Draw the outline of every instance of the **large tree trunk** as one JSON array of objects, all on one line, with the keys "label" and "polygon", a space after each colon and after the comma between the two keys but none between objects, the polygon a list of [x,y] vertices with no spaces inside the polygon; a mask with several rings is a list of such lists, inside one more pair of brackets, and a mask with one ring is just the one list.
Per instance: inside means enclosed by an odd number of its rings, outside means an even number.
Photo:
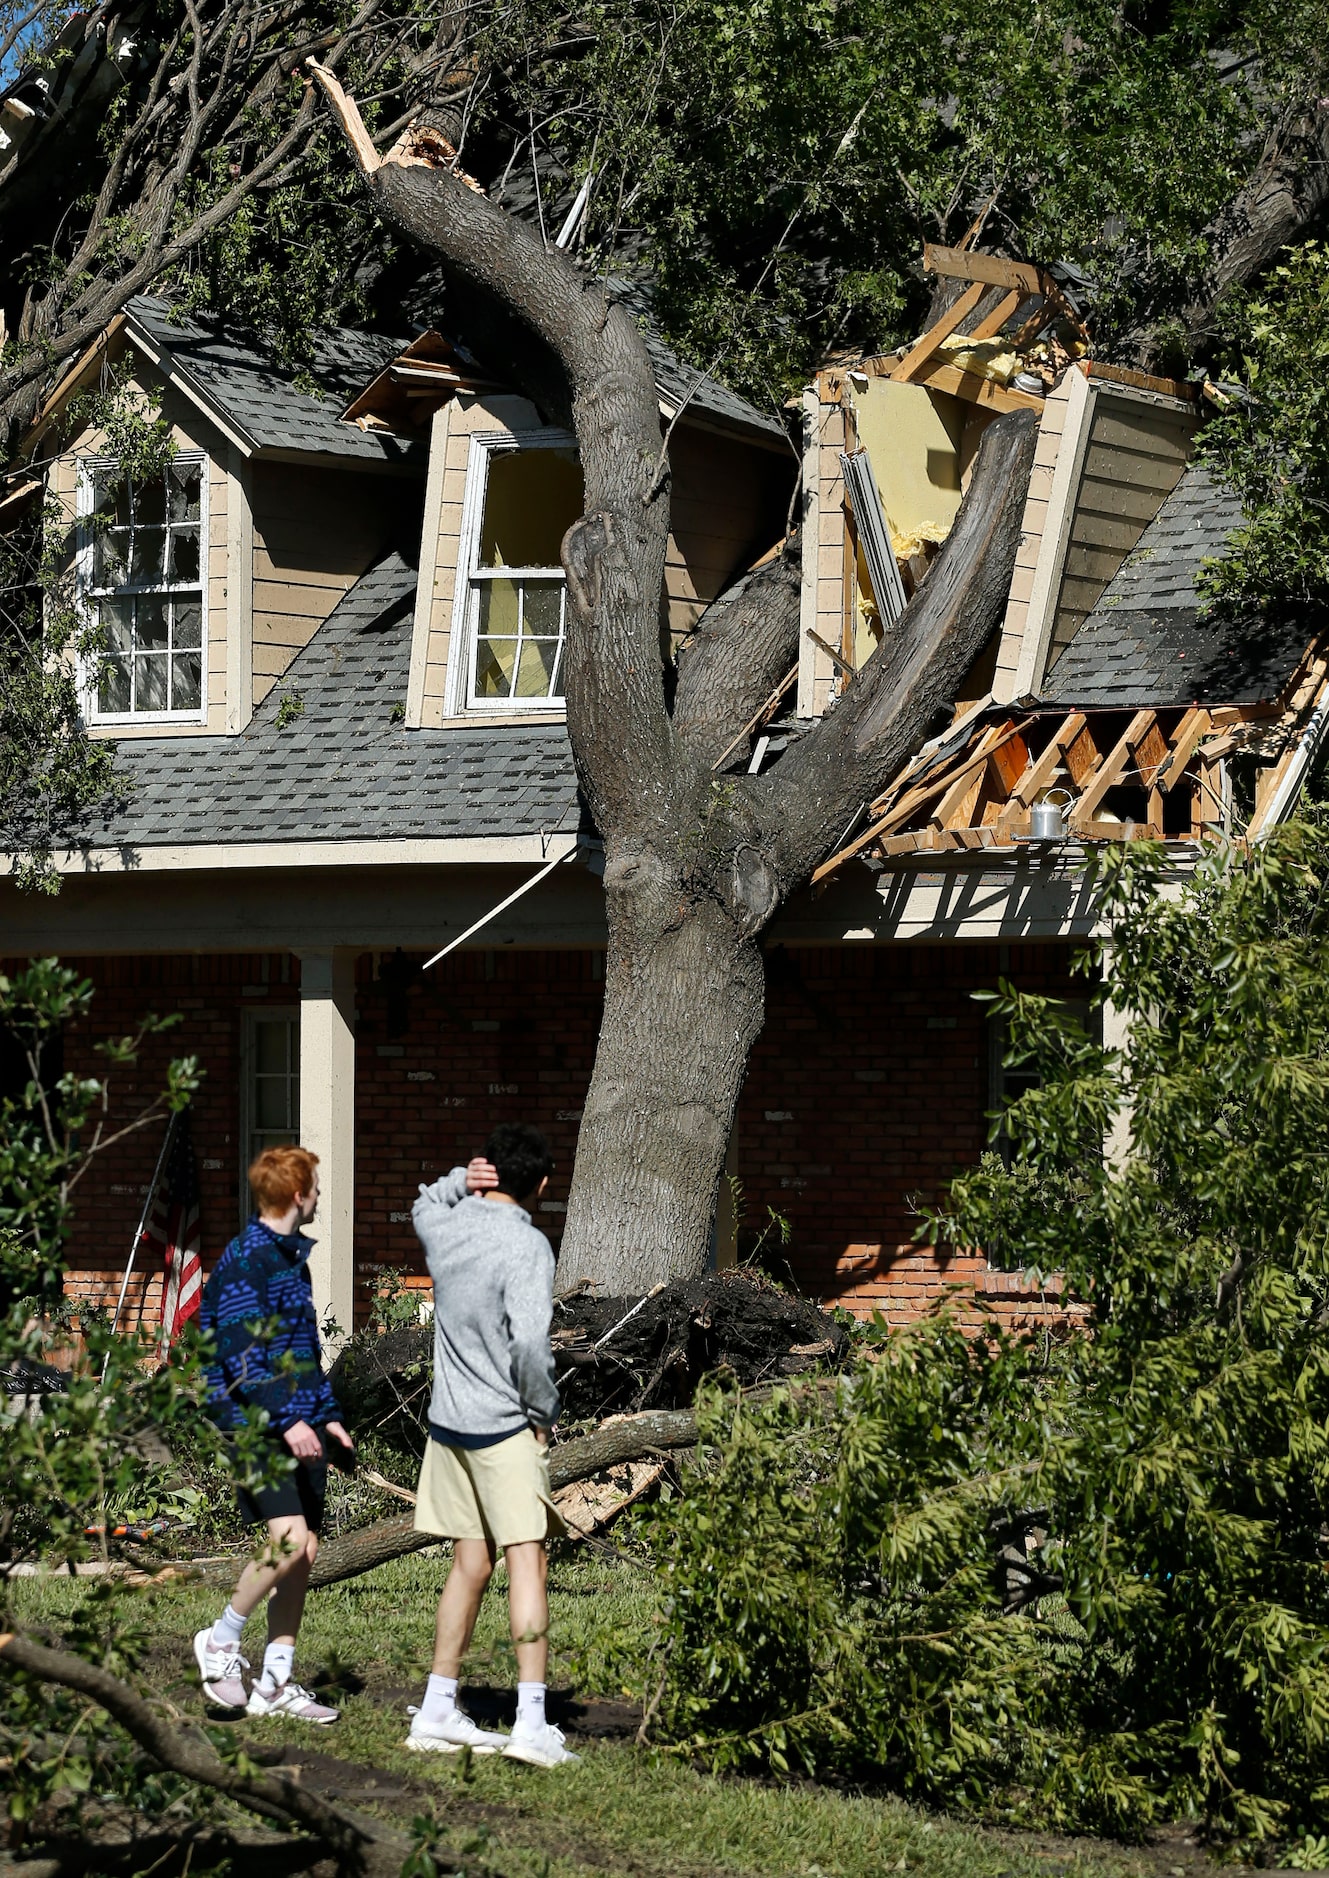
[{"label": "large tree trunk", "polygon": [[559,1277],[562,1289],[588,1276],[612,1294],[626,1294],[700,1270],[705,1264],[718,1183],[748,1056],[763,1026],[765,966],[755,940],[738,936],[731,910],[709,895],[692,898],[685,883],[662,876],[660,857],[644,849],[613,854],[606,869],[609,933],[604,1014],[579,1136]]},{"label": "large tree trunk", "polygon": [[[654,381],[640,335],[600,285],[486,200],[413,138],[380,162],[351,102],[321,73],[385,215],[409,238],[440,255],[449,287],[449,319],[467,324],[487,353],[547,412],[576,426],[588,510],[562,543],[569,598],[567,717],[579,778],[604,843],[609,942],[605,1016],[580,1136],[560,1265],[564,1284],[585,1277],[612,1292],[635,1292],[703,1266],[725,1148],[749,1053],[762,1025],[765,980],[757,940],[775,913],[954,701],[962,675],[1003,614],[1038,427],[1031,411],[1001,417],[986,431],[959,516],[926,581],[834,711],[767,775],[716,775],[712,769],[797,646],[797,564],[783,556],[747,584],[681,670],[673,712],[667,705],[657,630],[668,522],[668,481]],[[735,683],[727,669],[748,637],[758,652],[751,677]]]}]

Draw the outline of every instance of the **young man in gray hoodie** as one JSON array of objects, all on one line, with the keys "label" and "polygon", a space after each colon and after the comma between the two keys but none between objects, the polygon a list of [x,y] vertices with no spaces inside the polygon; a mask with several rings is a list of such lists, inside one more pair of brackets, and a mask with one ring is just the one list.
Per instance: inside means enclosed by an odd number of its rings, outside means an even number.
[{"label": "young man in gray hoodie", "polygon": [[[434,1287],[435,1357],[429,1440],[419,1479],[415,1528],[454,1540],[453,1562],[438,1608],[432,1675],[405,1745],[416,1751],[496,1753],[542,1767],[578,1761],[545,1716],[548,1615],[545,1540],[566,1530],[549,1493],[547,1444],[559,1407],[550,1342],[554,1257],[547,1238],[531,1223],[530,1210],[545,1191],[553,1164],[543,1135],[523,1124],[496,1127],[482,1156],[421,1191],[412,1213]],[[518,1663],[518,1714],[510,1736],[483,1730],[456,1705],[459,1672],[500,1547],[508,1570],[510,1626]]]}]

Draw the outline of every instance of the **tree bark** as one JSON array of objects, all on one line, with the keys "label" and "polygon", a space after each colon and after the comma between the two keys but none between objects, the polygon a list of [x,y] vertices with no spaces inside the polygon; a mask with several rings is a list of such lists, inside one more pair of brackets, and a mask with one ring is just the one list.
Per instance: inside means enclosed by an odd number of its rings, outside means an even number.
[{"label": "tree bark", "polygon": [[[644,844],[618,844],[605,874],[609,937],[605,974],[605,1002],[592,1079],[582,1117],[559,1271],[560,1289],[589,1278],[611,1294],[627,1294],[704,1269],[716,1191],[747,1060],[764,1020],[764,965],[754,937],[737,934],[732,911],[723,901],[691,886]],[[698,846],[706,841],[706,829],[697,827]]]},{"label": "tree bark", "polygon": [[[673,715],[676,730],[686,747],[702,762],[715,764],[798,659],[801,586],[801,531],[790,538],[772,561],[744,576],[708,607],[679,651]],[[744,743],[730,761],[746,764],[748,752]]]},{"label": "tree bark", "polygon": [[[441,256],[452,317],[485,322],[485,349],[549,413],[569,412],[579,441],[587,511],[562,544],[570,610],[566,660],[568,723],[579,780],[605,844],[608,945],[605,1013],[581,1127],[560,1264],[563,1284],[586,1278],[612,1292],[635,1292],[703,1267],[727,1141],[749,1053],[762,1025],[765,986],[758,936],[956,696],[961,676],[1001,615],[1014,561],[1037,424],[1031,411],[1008,415],[988,427],[957,522],[926,582],[835,709],[766,776],[715,777],[710,769],[729,737],[778,679],[796,627],[797,571],[786,556],[732,602],[732,621],[681,665],[673,715],[667,707],[657,628],[668,526],[666,466],[654,379],[637,329],[602,288],[411,140],[379,163],[352,101],[320,73],[383,212],[403,234]],[[756,684],[719,677],[739,638],[759,649]]]},{"label": "tree bark", "polygon": [[[1190,301],[1181,315],[1182,336],[1195,346],[1211,333],[1215,310],[1228,290],[1253,280],[1270,265],[1282,249],[1305,235],[1329,207],[1329,100],[1316,95],[1285,113],[1269,132],[1259,161],[1247,184],[1205,232],[1210,264],[1193,285]],[[1142,367],[1157,367],[1165,353],[1176,349],[1177,333],[1165,326],[1161,332],[1151,324],[1127,336],[1123,350]]]}]

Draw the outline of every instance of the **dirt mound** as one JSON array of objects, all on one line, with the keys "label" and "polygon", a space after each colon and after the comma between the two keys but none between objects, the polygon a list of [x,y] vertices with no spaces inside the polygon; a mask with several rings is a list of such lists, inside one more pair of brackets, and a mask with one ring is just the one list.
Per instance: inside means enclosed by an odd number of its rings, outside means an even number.
[{"label": "dirt mound", "polygon": [[[578,1291],[556,1301],[552,1337],[565,1424],[647,1409],[689,1406],[704,1375],[720,1373],[748,1386],[843,1362],[848,1343],[846,1330],[812,1302],[786,1292],[758,1274],[734,1271],[704,1274],[668,1285],[643,1299],[601,1297]],[[422,1452],[432,1374],[432,1331],[410,1325],[378,1336],[358,1335],[344,1350],[332,1373],[332,1384],[353,1428],[362,1433],[373,1429],[397,1446]]]}]

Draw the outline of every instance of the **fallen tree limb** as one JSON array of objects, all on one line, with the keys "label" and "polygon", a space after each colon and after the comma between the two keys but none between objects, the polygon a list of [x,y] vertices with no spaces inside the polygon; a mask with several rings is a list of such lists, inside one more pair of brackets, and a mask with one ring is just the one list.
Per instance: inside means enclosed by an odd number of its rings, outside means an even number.
[{"label": "fallen tree limb", "polygon": [[[697,1431],[695,1414],[689,1410],[654,1411],[610,1422],[590,1434],[553,1448],[550,1455],[550,1482],[554,1491],[622,1462],[645,1458],[658,1451],[672,1451],[695,1444]],[[412,1514],[403,1514],[330,1541],[320,1552],[311,1575],[311,1587],[321,1587],[362,1574],[392,1560],[437,1543],[437,1536],[415,1531]]]},{"label": "fallen tree limb", "polygon": [[370,1819],[350,1815],[284,1777],[258,1772],[243,1772],[220,1758],[197,1729],[178,1717],[158,1713],[134,1688],[106,1670],[64,1650],[50,1648],[21,1635],[0,1632],[0,1667],[26,1672],[42,1682],[58,1684],[87,1697],[108,1713],[161,1767],[222,1793],[260,1816],[303,1828],[335,1858],[339,1871],[365,1875],[398,1873],[411,1848],[407,1837]]}]

